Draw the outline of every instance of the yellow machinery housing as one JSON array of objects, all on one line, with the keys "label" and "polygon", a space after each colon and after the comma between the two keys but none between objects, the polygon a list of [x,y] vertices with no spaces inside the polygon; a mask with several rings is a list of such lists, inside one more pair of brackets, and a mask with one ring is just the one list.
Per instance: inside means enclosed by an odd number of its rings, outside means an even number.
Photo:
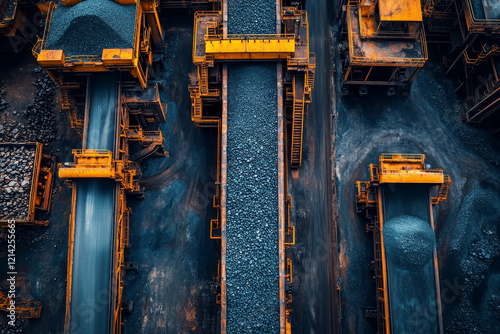
[{"label": "yellow machinery housing", "polygon": [[[425,156],[421,154],[381,154],[378,165],[370,164],[370,181],[357,181],[356,209],[358,213],[363,213],[371,221],[366,226],[366,232],[373,232],[374,246],[374,269],[377,292],[376,297],[376,309],[368,311],[377,316],[378,333],[389,333],[393,332],[390,295],[388,291],[388,273],[386,256],[384,248],[383,230],[387,217],[386,207],[388,203],[384,203],[384,195],[383,186],[388,184],[391,188],[398,184],[403,185],[427,185],[431,188],[437,187],[435,195],[431,197],[429,189],[423,199],[428,208],[428,215],[432,229],[434,229],[434,224],[432,212],[432,206],[446,200],[451,182],[451,178],[443,173],[443,169],[426,169],[425,162]],[[438,318],[435,323],[439,326],[438,332],[443,334],[441,312],[441,306],[439,292],[439,278],[436,252],[434,249],[434,280],[436,291],[436,312],[432,311],[432,315],[436,314]],[[394,321],[407,322],[410,319],[394,319]]]},{"label": "yellow machinery housing", "polygon": [[394,94],[394,86],[408,87],[418,72],[424,65],[428,58],[420,0],[401,1],[389,0],[344,0],[342,16],[343,33],[347,35],[347,43],[342,44],[341,52],[343,59],[343,85],[361,85],[360,94],[366,94],[366,85],[383,85],[390,86],[390,94]]}]

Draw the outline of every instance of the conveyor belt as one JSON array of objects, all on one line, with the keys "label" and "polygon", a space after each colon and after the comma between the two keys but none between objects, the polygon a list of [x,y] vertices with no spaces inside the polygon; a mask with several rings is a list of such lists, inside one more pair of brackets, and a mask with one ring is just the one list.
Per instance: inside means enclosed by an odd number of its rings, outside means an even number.
[{"label": "conveyor belt", "polygon": [[[417,256],[415,262],[426,263],[421,266],[411,266],[412,249],[406,249],[409,253],[398,254],[394,252],[394,248],[389,248],[386,242],[384,248],[387,263],[387,287],[391,333],[415,333],[419,332],[432,333],[438,333],[440,326],[439,322],[436,289],[435,265],[432,254],[427,252],[424,259],[421,258],[422,254],[412,254]],[[429,226],[417,226],[405,227],[391,226],[391,233],[399,232],[398,235],[388,235],[388,231],[383,230],[384,242],[388,239],[409,241],[408,247],[412,247],[412,242],[417,250],[425,243],[429,244],[434,251],[436,246],[431,221],[431,213],[429,186],[424,184],[392,184],[382,187],[383,201],[383,212],[384,230],[386,227],[386,223],[398,217],[405,216],[417,217],[416,221],[421,220],[423,224],[428,222]],[[411,265],[402,264],[397,260],[402,259]]]},{"label": "conveyor belt", "polygon": [[226,236],[227,317],[227,333],[246,333],[249,326],[254,332],[277,333],[280,327],[279,293],[278,220],[278,171],[277,96],[276,63],[261,64],[232,64],[228,66],[228,137],[227,154],[228,160],[227,183],[227,231]]},{"label": "conveyor belt", "polygon": [[[221,204],[226,206],[226,221],[223,225],[222,276],[225,281],[225,299],[227,306],[226,310],[223,299],[222,324],[222,332],[233,333],[279,333],[284,323],[280,316],[280,303],[285,303],[280,293],[280,249],[280,202],[279,187],[281,175],[278,171],[278,76],[276,63],[244,63],[227,65],[227,186],[226,201]],[[280,11],[279,6],[275,0],[227,0],[227,29],[229,34],[271,34],[276,33],[277,15]]]},{"label": "conveyor belt", "polygon": [[[83,334],[108,333],[110,326],[110,312],[111,274],[112,268],[115,221],[114,214],[116,184],[113,180],[91,179],[87,180],[78,180],[77,185],[73,261],[73,266],[70,332]],[[115,121],[117,102],[117,79],[115,74],[101,74],[95,76],[91,83],[91,89],[88,128],[86,144],[86,149],[103,149],[114,150],[115,132]]]}]

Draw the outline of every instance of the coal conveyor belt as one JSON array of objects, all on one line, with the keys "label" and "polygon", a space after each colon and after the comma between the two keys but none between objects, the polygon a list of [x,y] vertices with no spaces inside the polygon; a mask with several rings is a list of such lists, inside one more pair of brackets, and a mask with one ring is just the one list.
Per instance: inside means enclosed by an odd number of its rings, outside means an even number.
[{"label": "coal conveyor belt", "polygon": [[[115,232],[115,198],[117,190],[117,185],[113,180],[99,179],[79,179],[76,184],[76,203],[73,258],[70,319],[70,333],[90,334],[95,333],[108,333],[110,329],[111,309],[110,304],[114,238]],[[117,100],[117,75],[107,73],[97,75],[91,80],[90,101],[87,132],[84,149],[103,149],[114,151],[115,143],[115,131]]]}]

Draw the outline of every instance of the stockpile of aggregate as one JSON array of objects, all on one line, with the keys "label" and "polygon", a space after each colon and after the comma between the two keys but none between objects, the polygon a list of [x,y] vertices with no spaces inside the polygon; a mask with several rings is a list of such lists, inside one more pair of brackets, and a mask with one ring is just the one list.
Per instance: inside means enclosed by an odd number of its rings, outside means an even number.
[{"label": "stockpile of aggregate", "polygon": [[438,326],[435,281],[433,262],[433,254],[435,247],[435,234],[429,223],[417,217],[406,215],[400,215],[385,222],[383,229],[384,248],[386,253],[387,267],[389,304],[391,315],[391,323],[394,332],[421,333],[423,325],[426,333],[438,333]]},{"label": "stockpile of aggregate", "polygon": [[[12,110],[10,107],[5,110],[14,115],[21,114],[24,118],[23,122],[5,122],[0,125],[0,142],[35,142],[48,143],[52,141],[56,138],[57,131],[56,122],[56,118],[54,110],[55,106],[55,93],[56,85],[45,72],[40,72],[36,81],[32,83],[36,86],[36,95],[33,104],[29,105],[26,110],[22,111]],[[0,98],[0,104],[4,102],[8,105],[4,98]]]},{"label": "stockpile of aggregate", "polygon": [[34,146],[0,146],[0,220],[7,220],[11,219],[18,220],[23,220],[27,218],[29,207],[29,201],[31,186],[31,182],[34,165],[34,160],[36,149]]},{"label": "stockpile of aggregate", "polygon": [[230,64],[228,70],[228,110],[227,151],[228,162],[227,175],[227,251],[226,264],[227,286],[227,332],[232,333],[271,333],[279,331],[279,259],[278,236],[278,176],[277,123],[277,100],[276,63],[248,63],[246,64]]},{"label": "stockpile of aggregate", "polygon": [[228,0],[228,34],[272,34],[276,32],[276,0],[256,0],[252,1],[244,0]]},{"label": "stockpile of aggregate", "polygon": [[109,0],[85,0],[74,6],[63,6],[59,4],[53,13],[46,49],[60,49],[64,50],[66,56],[83,55],[96,55],[101,56],[103,49],[110,48],[132,48],[133,44],[134,28],[136,5],[121,5]]}]

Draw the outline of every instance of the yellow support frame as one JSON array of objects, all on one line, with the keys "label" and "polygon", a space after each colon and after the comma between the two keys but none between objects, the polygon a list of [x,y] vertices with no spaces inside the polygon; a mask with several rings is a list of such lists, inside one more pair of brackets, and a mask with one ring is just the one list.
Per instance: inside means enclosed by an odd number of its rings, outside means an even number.
[{"label": "yellow support frame", "polygon": [[283,35],[279,36],[273,35],[250,36],[238,35],[234,35],[224,39],[215,37],[205,36],[205,53],[208,55],[213,55],[214,60],[238,60],[261,59],[286,59],[295,52],[295,40],[293,36],[289,36]]}]

